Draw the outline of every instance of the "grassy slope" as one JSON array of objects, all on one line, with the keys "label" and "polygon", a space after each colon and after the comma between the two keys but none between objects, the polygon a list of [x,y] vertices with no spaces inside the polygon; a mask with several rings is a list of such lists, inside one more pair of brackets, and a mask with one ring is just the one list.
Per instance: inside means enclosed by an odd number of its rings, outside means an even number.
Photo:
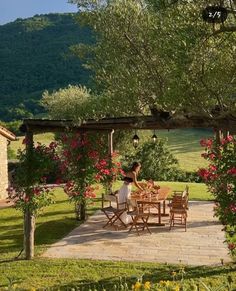
[{"label": "grassy slope", "polygon": [[169,148],[177,159],[179,160],[180,166],[183,169],[189,171],[195,170],[200,167],[202,167],[206,164],[205,160],[201,157],[201,153],[203,152],[203,148],[200,146],[199,141],[203,138],[211,137],[213,133],[211,131],[199,129],[191,130],[193,129],[175,129],[177,130],[163,131],[158,131],[158,136],[162,138],[167,138],[167,143]]},{"label": "grassy slope", "polygon": [[[59,189],[55,190],[56,203],[46,208],[40,217],[37,218],[35,239],[36,251],[36,258],[32,261],[6,261],[17,255],[21,248],[23,235],[22,228],[22,216],[20,212],[11,208],[0,210],[0,275],[0,290],[3,285],[7,284],[7,277],[16,279],[19,288],[37,288],[49,286],[57,287],[62,284],[70,286],[76,283],[84,286],[84,290],[88,290],[87,284],[99,281],[105,284],[112,281],[117,281],[119,276],[130,277],[134,275],[139,276],[144,275],[144,280],[151,280],[154,282],[161,280],[171,280],[171,271],[175,270],[178,272],[180,266],[176,266],[165,264],[141,263],[113,262],[106,262],[86,260],[60,259],[43,259],[39,257],[40,253],[51,244],[67,234],[71,230],[80,224],[74,220],[73,205],[68,203],[66,195]],[[195,279],[201,277],[206,282],[210,282],[216,286],[227,278],[226,277],[230,274],[233,278],[236,274],[236,267],[234,265],[213,268],[201,267],[187,267],[185,277]],[[90,206],[90,214],[101,205],[97,204]]]},{"label": "grassy slope", "polygon": [[[50,142],[54,140],[54,134],[52,133],[43,133],[45,134],[40,134],[34,135],[34,141],[37,142],[41,142],[42,144],[46,144],[46,145],[50,143]],[[19,148],[20,149],[24,149],[24,144],[22,144],[24,138],[22,135],[21,137],[17,137],[17,140],[10,143],[10,147],[14,152],[16,154]]]}]

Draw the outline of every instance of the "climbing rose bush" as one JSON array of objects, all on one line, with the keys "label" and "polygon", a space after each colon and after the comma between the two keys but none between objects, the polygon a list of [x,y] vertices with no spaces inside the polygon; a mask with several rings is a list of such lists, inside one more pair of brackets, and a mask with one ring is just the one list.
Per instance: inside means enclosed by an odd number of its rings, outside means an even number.
[{"label": "climbing rose bush", "polygon": [[201,155],[210,163],[207,168],[199,169],[198,173],[203,179],[208,187],[209,191],[214,195],[216,202],[214,210],[215,214],[225,226],[226,236],[228,244],[228,248],[232,255],[236,257],[236,139],[230,135],[220,140],[220,144],[217,144],[216,139],[205,139],[200,141],[200,144],[205,148],[205,152]]},{"label": "climbing rose bush", "polygon": [[97,174],[97,170],[95,166],[99,160],[101,154],[100,150],[102,141],[95,135],[84,133],[68,133],[60,136],[58,142],[60,149],[60,170],[63,177],[67,181],[65,185],[64,190],[67,194],[70,200],[75,203],[75,208],[76,218],[80,220],[84,220],[86,215],[85,211],[88,198],[92,198],[96,196],[95,193],[96,188],[91,186],[96,183],[95,175]]},{"label": "climbing rose bush", "polygon": [[125,174],[121,166],[119,153],[117,152],[113,152],[112,156],[107,155],[103,158],[98,161],[95,166],[97,170],[97,173],[95,177],[98,183],[99,181],[103,186],[106,192],[111,188],[112,184],[116,179],[121,178],[125,175]]},{"label": "climbing rose bush", "polygon": [[[63,176],[67,181],[65,185],[64,190],[67,194],[70,200],[75,203],[75,210],[77,219],[84,220],[86,215],[85,211],[87,202],[88,204],[90,199],[96,197],[96,191],[99,187],[92,186],[97,183],[101,183],[105,189],[122,173],[121,165],[118,160],[119,160],[118,154],[114,153],[111,158],[107,153],[107,146],[102,136],[88,133],[71,133],[67,134],[63,134],[58,141],[61,149],[60,156],[60,169]],[[81,216],[81,211],[83,212],[82,217]]]},{"label": "climbing rose bush", "polygon": [[[33,147],[30,155],[28,157],[27,154],[26,149],[18,151],[19,164],[14,175],[13,183],[8,189],[8,198],[14,202],[16,208],[21,210],[24,214],[27,209],[31,213],[35,215],[44,207],[52,203],[53,194],[50,187],[47,184],[47,175],[54,169],[58,166],[58,162],[59,158],[56,152],[56,143],[52,142],[48,147],[39,143]],[[25,144],[27,141],[24,141]]]}]

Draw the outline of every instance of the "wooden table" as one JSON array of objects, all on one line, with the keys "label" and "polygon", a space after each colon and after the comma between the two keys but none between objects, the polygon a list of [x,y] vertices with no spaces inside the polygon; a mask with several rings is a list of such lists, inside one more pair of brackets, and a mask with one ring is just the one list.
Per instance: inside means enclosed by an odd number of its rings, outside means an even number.
[{"label": "wooden table", "polygon": [[[158,214],[150,213],[152,215],[157,215],[158,217],[158,223],[154,223],[154,224],[159,226],[163,226],[166,225],[162,223],[161,218],[163,216],[168,216],[168,214],[166,214],[166,200],[171,190],[169,187],[161,187],[161,188],[155,191],[147,189],[147,190],[140,192],[135,192],[131,194],[131,202],[132,204],[132,199],[136,203],[141,204],[144,209],[146,205],[147,206],[155,208],[158,210]],[[161,212],[161,203],[163,206],[163,212]],[[151,224],[153,224],[152,223],[148,223]]]}]

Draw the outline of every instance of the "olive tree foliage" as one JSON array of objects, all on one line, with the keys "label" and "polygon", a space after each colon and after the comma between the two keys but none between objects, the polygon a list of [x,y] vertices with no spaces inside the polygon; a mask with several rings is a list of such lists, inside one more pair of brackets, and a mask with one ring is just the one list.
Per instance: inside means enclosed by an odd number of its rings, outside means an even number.
[{"label": "olive tree foliage", "polygon": [[[215,0],[94,0],[70,0],[68,1],[77,4],[80,10],[78,20],[80,24],[89,26],[93,29],[96,40],[93,44],[79,44],[71,47],[72,52],[82,59],[85,66],[93,71],[97,90],[91,94],[88,90],[89,95],[79,87],[70,87],[51,94],[45,93],[43,100],[44,104],[54,117],[64,117],[78,120],[101,117],[150,114],[162,110],[172,112],[172,114],[189,114],[189,113],[212,117],[230,113],[236,116],[236,22],[234,13],[230,13],[227,21],[223,24],[214,24],[205,23],[202,19],[201,12],[208,5],[219,5],[220,1],[230,12],[236,10],[236,2],[232,0],[219,1]],[[82,93],[77,95],[73,91]]]},{"label": "olive tree foliage", "polygon": [[177,0],[112,0],[108,1],[88,0],[71,0],[83,11],[78,18],[81,23],[92,27],[97,37],[95,45],[80,45],[73,47],[75,53],[86,60],[86,65],[95,72],[95,78],[100,91],[104,97],[100,100],[109,100],[103,109],[109,111],[112,115],[121,114],[148,114],[152,108],[177,112],[188,111],[199,113],[214,117],[215,108],[222,113],[226,111],[235,114],[236,109],[235,105],[236,71],[235,53],[236,45],[236,27],[235,14],[230,12],[225,24],[207,24],[202,19],[201,12],[208,5],[223,5],[231,12],[236,10],[236,3],[232,0],[219,1],[200,0],[196,1],[192,0],[185,1]]},{"label": "olive tree foliage", "polygon": [[91,118],[94,109],[90,106],[93,101],[94,97],[89,89],[85,87],[73,85],[69,85],[67,88],[63,88],[51,93],[47,91],[43,92],[42,104],[48,109],[49,113],[53,118],[60,119],[62,118],[76,120],[74,121],[81,122],[85,119]]}]

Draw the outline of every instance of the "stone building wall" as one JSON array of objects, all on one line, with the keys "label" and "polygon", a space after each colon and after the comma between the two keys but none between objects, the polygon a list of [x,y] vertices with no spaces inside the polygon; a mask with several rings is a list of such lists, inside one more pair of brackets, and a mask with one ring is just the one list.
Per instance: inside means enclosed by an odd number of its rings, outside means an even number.
[{"label": "stone building wall", "polygon": [[3,199],[7,197],[7,193],[6,189],[8,186],[8,174],[7,155],[7,139],[3,136],[0,133],[0,199]]}]

